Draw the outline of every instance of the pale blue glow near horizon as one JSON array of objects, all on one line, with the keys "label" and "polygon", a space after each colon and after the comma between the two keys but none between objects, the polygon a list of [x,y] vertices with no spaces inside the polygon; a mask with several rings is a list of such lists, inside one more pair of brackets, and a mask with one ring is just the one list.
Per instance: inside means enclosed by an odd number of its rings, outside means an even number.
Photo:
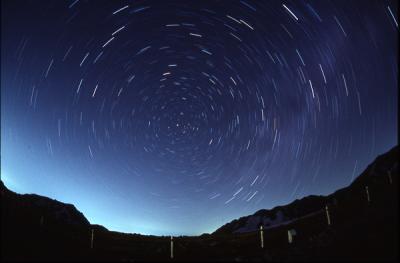
[{"label": "pale blue glow near horizon", "polygon": [[[102,225],[111,231],[115,231],[127,233],[138,233],[146,235],[162,235],[167,236],[171,235],[175,236],[184,235],[199,235],[203,233],[211,233],[224,224],[245,215],[251,214],[260,209],[270,209],[278,205],[284,205],[293,201],[288,199],[277,202],[272,206],[260,207],[250,211],[246,214],[237,211],[232,213],[228,216],[223,217],[215,223],[204,224],[195,231],[191,227],[194,223],[186,227],[181,224],[168,224],[168,220],[164,219],[154,210],[142,209],[137,205],[128,205],[117,195],[112,195],[112,192],[106,192],[100,191],[96,185],[76,184],[68,180],[61,180],[64,176],[52,178],[56,180],[49,179],[52,183],[48,184],[31,179],[33,174],[37,176],[45,177],[44,174],[60,173],[61,171],[49,165],[54,170],[46,169],[46,173],[41,169],[35,168],[33,160],[29,160],[23,162],[26,166],[16,165],[16,162],[21,164],[21,158],[17,161],[8,159],[8,155],[2,154],[2,160],[1,177],[7,188],[20,194],[30,194],[32,193],[45,196],[66,203],[72,203],[88,219],[91,224],[97,224]],[[366,168],[360,165],[357,170],[357,175]],[[327,191],[324,193],[311,193],[314,194],[329,194],[334,191]],[[199,223],[204,222],[203,218],[199,217]],[[179,215],[175,220],[179,220]],[[29,173],[30,177],[26,177]]]}]

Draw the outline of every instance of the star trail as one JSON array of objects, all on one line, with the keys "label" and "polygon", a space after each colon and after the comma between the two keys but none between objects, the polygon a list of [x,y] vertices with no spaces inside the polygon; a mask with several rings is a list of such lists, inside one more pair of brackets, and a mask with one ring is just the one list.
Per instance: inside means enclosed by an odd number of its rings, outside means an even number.
[{"label": "star trail", "polygon": [[349,184],[375,157],[396,144],[397,124],[398,25],[396,1],[75,1],[2,1],[1,115],[1,176],[7,186],[17,192],[42,194],[61,201],[72,203],[93,223],[104,225],[111,230],[162,235],[199,234],[212,231],[232,219],[253,213],[262,208],[271,208],[311,194],[328,194]]}]

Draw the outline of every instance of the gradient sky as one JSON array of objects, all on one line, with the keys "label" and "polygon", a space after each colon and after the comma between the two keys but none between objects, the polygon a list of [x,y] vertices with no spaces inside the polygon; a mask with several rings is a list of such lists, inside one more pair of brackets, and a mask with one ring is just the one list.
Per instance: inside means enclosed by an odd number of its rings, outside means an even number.
[{"label": "gradient sky", "polygon": [[103,225],[111,230],[160,235],[193,235],[212,231],[230,220],[253,213],[260,209],[283,205],[309,194],[327,194],[347,185],[378,155],[388,150],[397,143],[398,74],[398,42],[397,1],[112,1],[9,1],[2,1],[1,56],[1,178],[8,188],[19,193],[35,193],[73,204],[93,223]]}]

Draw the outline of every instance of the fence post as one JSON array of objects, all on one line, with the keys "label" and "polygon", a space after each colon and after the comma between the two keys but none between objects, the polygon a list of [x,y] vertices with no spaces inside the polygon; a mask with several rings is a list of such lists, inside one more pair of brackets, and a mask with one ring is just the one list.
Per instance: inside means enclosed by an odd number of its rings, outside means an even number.
[{"label": "fence post", "polygon": [[327,222],[328,226],[332,224],[331,223],[329,211],[327,204],[325,207],[326,212]]},{"label": "fence post", "polygon": [[40,219],[40,226],[43,226],[44,222],[44,219],[43,214]]},{"label": "fence post", "polygon": [[94,229],[92,229],[91,232],[91,249],[93,249],[94,234]]},{"label": "fence post", "polygon": [[260,229],[260,234],[261,248],[264,248],[264,244],[263,233],[263,227],[261,224]]},{"label": "fence post", "polygon": [[173,253],[173,238],[171,235],[171,239],[170,243],[171,241],[170,246],[170,257],[172,260],[174,256]]},{"label": "fence post", "polygon": [[367,198],[368,203],[370,203],[370,197],[369,193],[368,186],[365,187]]},{"label": "fence post", "polygon": [[288,241],[290,245],[293,241],[293,237],[297,234],[296,233],[295,229],[292,229],[288,230]]},{"label": "fence post", "polygon": [[393,184],[392,183],[391,171],[388,171],[389,184]]}]

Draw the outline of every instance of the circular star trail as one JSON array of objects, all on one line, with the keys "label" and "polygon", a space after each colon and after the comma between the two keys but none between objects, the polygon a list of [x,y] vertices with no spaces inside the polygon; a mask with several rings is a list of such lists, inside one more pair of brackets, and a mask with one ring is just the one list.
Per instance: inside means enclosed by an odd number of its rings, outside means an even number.
[{"label": "circular star trail", "polygon": [[266,208],[284,204],[310,194],[327,194],[350,183],[372,159],[396,143],[397,95],[397,3],[390,1],[349,2],[345,1],[76,1],[7,1],[3,2],[2,44],[2,175],[16,190],[40,193],[75,204],[93,223],[100,223],[114,230],[156,234],[196,234],[212,231],[229,220]]}]

